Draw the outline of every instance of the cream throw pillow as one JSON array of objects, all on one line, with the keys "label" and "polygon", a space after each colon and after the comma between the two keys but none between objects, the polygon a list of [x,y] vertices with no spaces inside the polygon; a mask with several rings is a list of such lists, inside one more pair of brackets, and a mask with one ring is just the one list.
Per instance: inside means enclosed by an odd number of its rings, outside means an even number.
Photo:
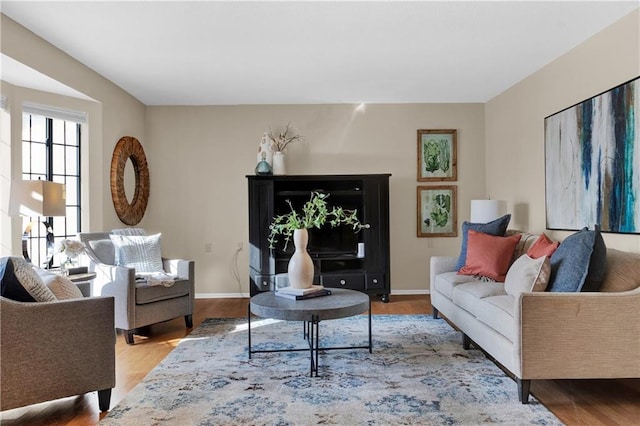
[{"label": "cream throw pillow", "polygon": [[115,247],[117,265],[135,268],[136,273],[147,273],[164,272],[161,254],[161,233],[148,236],[137,236],[131,235],[127,236],[110,234],[110,238]]},{"label": "cream throw pillow", "polygon": [[40,275],[44,283],[55,296],[59,300],[75,299],[84,297],[77,285],[70,281],[67,277],[55,274]]},{"label": "cream throw pillow", "polygon": [[55,296],[47,287],[32,265],[24,260],[16,257],[13,262],[14,274],[17,279],[22,286],[36,302],[49,302],[57,300]]},{"label": "cream throw pillow", "polygon": [[510,295],[516,296],[525,292],[538,292],[545,291],[549,282],[551,270],[549,258],[545,256],[537,259],[534,259],[525,254],[517,259],[508,270],[505,280],[505,292]]}]

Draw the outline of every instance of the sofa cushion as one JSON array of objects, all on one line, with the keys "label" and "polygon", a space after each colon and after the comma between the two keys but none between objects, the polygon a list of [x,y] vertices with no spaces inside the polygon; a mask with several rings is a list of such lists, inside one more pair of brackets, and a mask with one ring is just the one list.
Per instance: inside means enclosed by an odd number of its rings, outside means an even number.
[{"label": "sofa cushion", "polygon": [[519,235],[521,236],[520,240],[516,246],[513,255],[512,263],[522,255],[526,253],[533,244],[538,237],[538,235],[527,232],[515,230],[507,230],[504,236],[508,236]]},{"label": "sofa cushion", "polygon": [[550,276],[550,260],[546,256],[534,259],[524,254],[513,263],[506,275],[504,287],[507,294],[515,296],[521,293],[536,291],[544,291],[547,287]]},{"label": "sofa cushion", "polygon": [[640,287],[640,253],[634,253],[622,251],[615,249],[607,249],[607,267],[604,279],[600,291],[607,292],[621,292],[633,290]]},{"label": "sofa cushion", "polygon": [[532,258],[535,259],[545,256],[551,257],[555,251],[556,251],[560,244],[559,242],[555,242],[550,239],[546,234],[542,233],[531,247],[527,252],[527,255]]},{"label": "sofa cushion", "polygon": [[462,241],[460,253],[456,267],[456,272],[465,265],[467,252],[468,234],[469,229],[488,234],[498,236],[503,236],[507,229],[511,216],[509,213],[491,222],[485,224],[479,223],[472,223],[465,221],[462,226]]},{"label": "sofa cushion", "polygon": [[46,302],[55,301],[56,297],[47,287],[31,265],[25,259],[18,257],[5,257],[0,260],[0,293],[3,297],[17,301],[24,302]]},{"label": "sofa cushion", "polygon": [[177,280],[174,284],[169,287],[161,286],[148,286],[146,282],[136,283],[136,304],[144,304],[156,302],[158,301],[171,299],[188,295],[190,290],[190,280]]},{"label": "sofa cushion", "polygon": [[454,288],[452,300],[456,305],[477,316],[479,309],[481,309],[481,300],[485,298],[494,296],[505,295],[504,287],[502,283],[476,281],[462,284],[459,285]]},{"label": "sofa cushion", "polygon": [[160,246],[161,234],[157,234],[148,236],[142,236],[132,235],[128,236],[111,234],[110,238],[115,247],[116,255],[116,263],[120,266],[135,268],[136,272],[147,273],[164,272]]},{"label": "sofa cushion", "polygon": [[498,295],[489,297],[483,298],[478,307],[475,314],[476,318],[513,342],[515,338],[516,330],[516,322],[513,317],[515,310],[515,297],[510,295]]},{"label": "sofa cushion", "polygon": [[470,275],[478,275],[487,277],[499,282],[503,282],[512,260],[514,250],[521,237],[520,235],[515,235],[507,237],[494,236],[471,229],[468,232],[468,237],[467,254],[465,264],[458,272],[459,274]]},{"label": "sofa cushion", "polygon": [[89,245],[91,249],[100,262],[104,264],[111,265],[115,265],[115,247],[111,239],[102,239],[100,240],[93,240],[89,241]]},{"label": "sofa cushion", "polygon": [[449,299],[452,299],[453,295],[453,289],[458,285],[471,282],[481,282],[477,278],[473,276],[463,275],[459,275],[455,272],[447,272],[439,274],[435,278],[435,283],[434,285],[435,289]]},{"label": "sofa cushion", "polygon": [[[600,231],[589,231],[586,227],[581,230],[567,237],[561,244],[551,257],[551,278],[549,286],[549,291],[554,292],[577,292],[581,290],[587,278],[596,240],[603,237],[596,238]],[[594,275],[593,280],[597,280],[600,276],[604,276],[602,261],[602,248],[598,242],[599,247],[596,261],[594,261]],[[606,247],[603,254],[606,260]]]}]

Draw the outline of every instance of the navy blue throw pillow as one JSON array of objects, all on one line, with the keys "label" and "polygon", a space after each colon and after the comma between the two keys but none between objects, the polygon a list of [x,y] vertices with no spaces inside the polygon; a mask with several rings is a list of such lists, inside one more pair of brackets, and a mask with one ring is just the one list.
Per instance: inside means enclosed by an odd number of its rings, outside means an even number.
[{"label": "navy blue throw pillow", "polygon": [[480,223],[472,223],[465,221],[462,225],[462,243],[459,258],[456,267],[456,272],[465,265],[466,261],[468,238],[468,230],[472,229],[476,231],[495,236],[504,236],[512,215],[508,214],[486,224]]},{"label": "navy blue throw pillow", "polygon": [[0,296],[17,301],[26,302],[34,302],[36,301],[22,285],[14,273],[14,257],[4,257],[0,259]]},{"label": "navy blue throw pillow", "polygon": [[551,257],[551,277],[548,291],[555,292],[578,292],[582,290],[588,276],[592,255],[594,252],[594,246],[598,246],[594,262],[594,281],[599,280],[601,282],[604,277],[604,262],[606,262],[606,248],[599,231],[589,231],[586,227],[581,230],[571,235],[565,239]]},{"label": "navy blue throw pillow", "polygon": [[587,276],[581,290],[583,292],[596,292],[600,290],[606,271],[606,257],[607,252],[605,243],[600,231],[600,226],[596,225],[594,231],[594,245],[589,264]]}]

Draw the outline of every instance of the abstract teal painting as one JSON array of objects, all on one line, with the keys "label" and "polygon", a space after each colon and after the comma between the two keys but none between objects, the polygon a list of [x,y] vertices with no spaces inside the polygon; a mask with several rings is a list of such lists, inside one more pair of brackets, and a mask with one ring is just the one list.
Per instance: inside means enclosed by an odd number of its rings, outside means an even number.
[{"label": "abstract teal painting", "polygon": [[548,229],[575,230],[600,224],[603,232],[634,234],[640,233],[640,76],[571,107],[545,118],[545,163],[546,223]]}]

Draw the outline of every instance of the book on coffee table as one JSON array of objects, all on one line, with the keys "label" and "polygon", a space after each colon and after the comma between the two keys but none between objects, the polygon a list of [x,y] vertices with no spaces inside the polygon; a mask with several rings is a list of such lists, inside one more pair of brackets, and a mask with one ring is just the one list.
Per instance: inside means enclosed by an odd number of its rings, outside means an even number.
[{"label": "book on coffee table", "polygon": [[299,294],[299,295],[283,292],[280,290],[276,290],[275,295],[280,297],[287,298],[293,300],[303,300],[318,297],[326,296],[331,295],[331,290],[323,288],[324,289],[313,291],[315,292],[311,292],[304,294]]},{"label": "book on coffee table", "polygon": [[313,285],[309,288],[303,289],[288,287],[277,288],[277,291],[282,293],[296,295],[304,295],[321,291],[325,289],[322,285]]}]

